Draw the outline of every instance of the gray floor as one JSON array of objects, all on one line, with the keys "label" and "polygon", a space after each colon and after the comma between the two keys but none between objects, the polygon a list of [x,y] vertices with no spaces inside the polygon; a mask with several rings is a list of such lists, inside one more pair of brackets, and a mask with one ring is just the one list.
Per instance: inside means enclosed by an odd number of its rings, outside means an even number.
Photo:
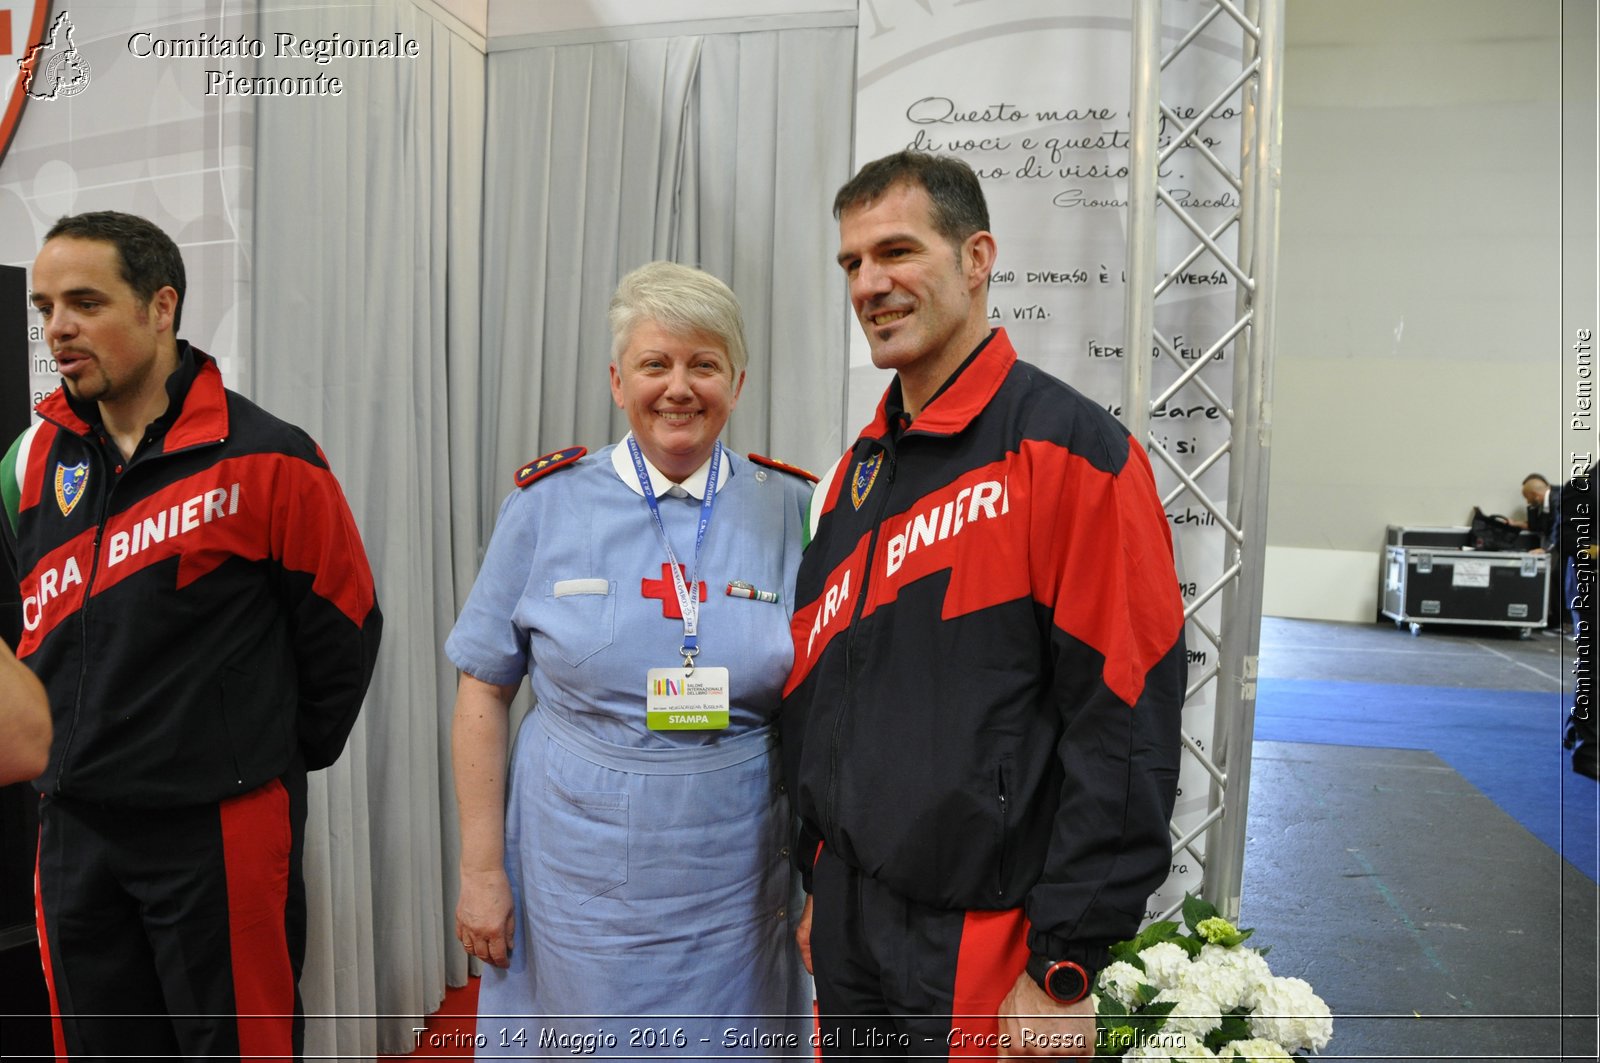
[{"label": "gray floor", "polygon": [[[1598,888],[1430,752],[1258,741],[1254,747],[1240,923],[1255,928],[1275,973],[1306,978],[1335,1012],[1335,1037],[1320,1058],[1356,1060],[1541,1060],[1596,1059]],[[1386,625],[1337,624],[1267,618],[1262,627],[1261,674],[1271,677],[1554,691],[1570,662],[1571,643],[1541,633],[1525,641],[1496,631],[1435,629],[1415,638]]]},{"label": "gray floor", "polygon": [[1434,626],[1415,637],[1388,622],[1369,624],[1339,623],[1264,617],[1260,651],[1261,674],[1268,677],[1336,680],[1513,690],[1554,691],[1568,678],[1574,644],[1540,629],[1527,638],[1517,638],[1514,628]]}]

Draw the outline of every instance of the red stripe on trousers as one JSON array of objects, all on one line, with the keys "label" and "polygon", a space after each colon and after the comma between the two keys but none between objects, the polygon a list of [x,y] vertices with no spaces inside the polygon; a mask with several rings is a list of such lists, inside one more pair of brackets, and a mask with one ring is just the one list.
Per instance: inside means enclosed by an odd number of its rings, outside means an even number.
[{"label": "red stripe on trousers", "polygon": [[958,953],[952,1004],[952,1021],[949,1057],[995,1057],[999,1007],[1025,968],[1028,957],[1026,938],[1029,925],[1021,908],[997,911],[969,911],[966,916]]},{"label": "red stripe on trousers", "polygon": [[241,1060],[287,1058],[293,1055],[294,982],[285,927],[291,844],[288,793],[280,781],[274,780],[253,792],[220,803],[221,829],[227,885],[233,977]]},{"label": "red stripe on trousers", "polygon": [[42,836],[36,848],[36,860],[34,884],[36,904],[36,924],[41,964],[49,998],[53,1043],[57,1060],[67,1060],[67,1055],[64,1032],[59,1005],[43,906],[39,867],[42,850]]}]

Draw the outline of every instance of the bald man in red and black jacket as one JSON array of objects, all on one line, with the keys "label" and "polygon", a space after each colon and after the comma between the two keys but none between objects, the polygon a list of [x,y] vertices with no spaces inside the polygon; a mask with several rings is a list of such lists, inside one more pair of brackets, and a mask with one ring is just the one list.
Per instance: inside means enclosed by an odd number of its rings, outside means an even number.
[{"label": "bald man in red and black jacket", "polygon": [[800,933],[814,964],[825,1054],[1093,1055],[1094,1028],[1087,990],[1114,942],[1137,932],[1148,898],[1169,872],[1185,680],[1183,614],[1167,522],[1144,451],[1103,408],[1018,358],[1004,330],[987,328],[986,291],[995,248],[978,182],[960,160],[904,153],[871,163],[838,193],[842,266],[876,365],[897,371],[874,419],[813,495],[813,535],[799,572],[794,620],[795,662],[783,703],[782,736],[788,780],[803,823],[797,854],[812,894]]}]

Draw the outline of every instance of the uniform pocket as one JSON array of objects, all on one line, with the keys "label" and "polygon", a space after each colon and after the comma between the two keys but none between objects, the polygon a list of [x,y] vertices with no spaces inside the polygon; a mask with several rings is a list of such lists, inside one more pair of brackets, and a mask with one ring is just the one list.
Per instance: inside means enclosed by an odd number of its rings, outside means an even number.
[{"label": "uniform pocket", "polygon": [[572,578],[546,582],[545,593],[549,623],[545,625],[545,632],[563,661],[570,666],[576,666],[610,645],[614,639],[616,582],[593,578]]},{"label": "uniform pocket", "polygon": [[573,790],[546,776],[537,842],[545,875],[540,877],[540,886],[548,891],[578,897],[582,904],[627,882],[629,839],[629,796],[626,792]]},{"label": "uniform pocket", "polygon": [[995,889],[996,897],[1005,897],[1011,866],[1009,843],[1012,822],[1017,810],[1012,807],[1015,803],[1013,780],[1014,757],[1007,755],[1000,758],[996,766],[994,779],[996,791],[997,826],[995,842],[997,856]]},{"label": "uniform pocket", "polygon": [[[287,767],[294,745],[297,703],[291,674],[282,669],[259,667],[248,670],[227,666],[218,675],[218,708],[227,741],[228,765],[214,764],[220,770],[230,769],[229,788],[236,792],[241,788],[257,786],[281,773]],[[214,748],[206,753],[208,762],[216,762],[223,750]],[[268,662],[284,659],[269,651],[263,655]]]}]

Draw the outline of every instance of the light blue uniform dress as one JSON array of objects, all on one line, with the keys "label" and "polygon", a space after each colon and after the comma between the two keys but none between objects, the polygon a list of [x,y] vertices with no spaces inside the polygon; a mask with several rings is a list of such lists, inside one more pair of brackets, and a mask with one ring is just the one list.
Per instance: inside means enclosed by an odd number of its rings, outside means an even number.
[{"label": "light blue uniform dress", "polygon": [[[511,494],[502,505],[481,571],[445,648],[459,669],[489,684],[513,684],[527,674],[536,701],[515,738],[506,815],[506,862],[515,904],[516,932],[509,968],[484,967],[479,996],[478,1058],[589,1055],[656,1060],[678,1056],[811,1054],[811,987],[792,941],[800,901],[788,856],[791,826],[772,727],[793,656],[789,624],[810,484],[797,476],[766,469],[724,450],[714,506],[694,579],[704,585],[697,665],[729,668],[730,726],[718,731],[651,731],[646,724],[647,670],[681,665],[682,626],[667,560],[624,440]],[[650,466],[663,523],[684,570],[693,567],[706,468],[675,487]],[[728,595],[727,585],[736,580],[782,595],[778,603]]]}]

